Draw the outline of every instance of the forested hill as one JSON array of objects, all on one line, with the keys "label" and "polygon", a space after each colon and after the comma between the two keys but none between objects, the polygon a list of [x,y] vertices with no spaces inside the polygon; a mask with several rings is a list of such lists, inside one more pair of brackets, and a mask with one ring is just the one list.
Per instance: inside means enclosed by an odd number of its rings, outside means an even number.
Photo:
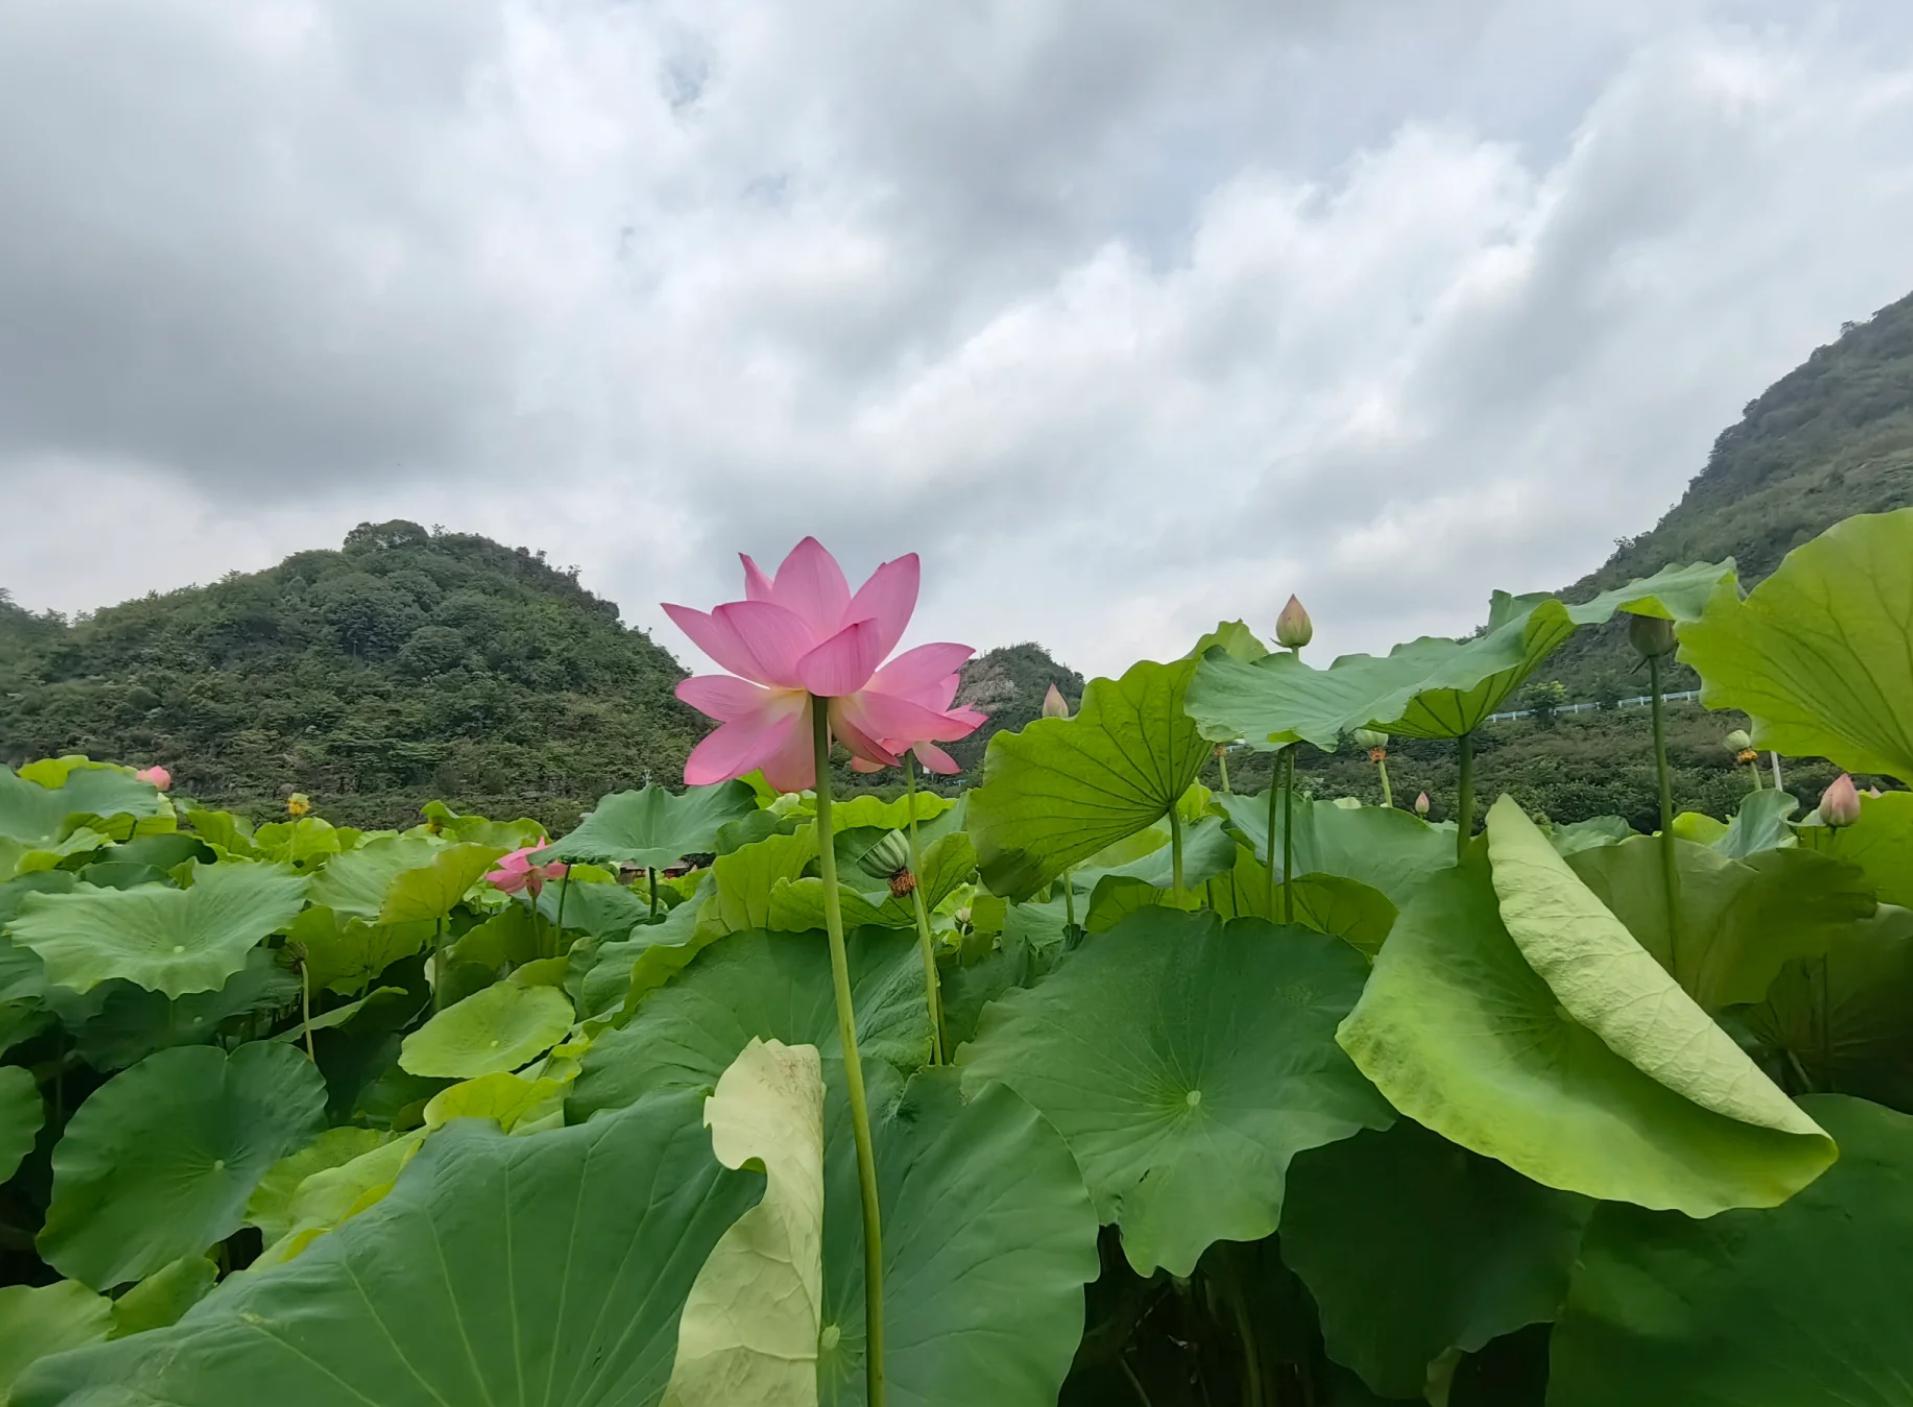
[{"label": "forested hill", "polygon": [[307,792],[334,819],[368,823],[408,822],[422,800],[437,795],[500,815],[527,813],[561,824],[603,790],[641,784],[648,776],[675,784],[700,725],[671,692],[684,671],[642,632],[620,626],[617,608],[535,554],[473,535],[438,532],[400,521],[357,527],[339,550],[300,551],[271,569],[111,606],[71,625],[0,603],[0,761],[71,752],[171,768],[177,789],[270,816],[292,790]]},{"label": "forested hill", "polygon": [[[1671,563],[1736,558],[1744,584],[1770,574],[1786,553],[1847,516],[1913,504],[1913,294],[1859,323],[1848,323],[1834,343],[1824,346],[1748,404],[1740,421],[1719,434],[1706,464],[1678,503],[1651,530],[1621,541],[1607,563],[1567,591],[1568,599],[1582,599]],[[1584,632],[1564,648],[1548,672],[1564,682],[1574,697],[1587,697],[1609,685],[1606,675],[1632,666],[1618,624],[1603,632]]]}]

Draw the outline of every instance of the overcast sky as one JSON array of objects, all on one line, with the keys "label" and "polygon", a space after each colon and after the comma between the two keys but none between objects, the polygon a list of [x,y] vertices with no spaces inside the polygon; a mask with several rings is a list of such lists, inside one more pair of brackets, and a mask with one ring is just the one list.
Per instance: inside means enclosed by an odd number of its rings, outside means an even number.
[{"label": "overcast sky", "polygon": [[1323,655],[1473,627],[1489,590],[1562,587],[1665,511],[1745,402],[1851,320],[1913,289],[1913,6],[1902,0],[1289,0],[965,0],[951,3],[568,0],[9,0],[0,7],[0,577],[24,605],[78,611],[335,544],[356,521],[403,516],[544,549],[684,659],[692,652],[655,605],[737,597],[736,550],[770,561],[812,531],[858,572],[911,548],[924,554],[925,600],[911,639],[1040,640],[1086,672],[1179,652],[1221,615],[1268,625],[1291,590],[1311,606]]}]

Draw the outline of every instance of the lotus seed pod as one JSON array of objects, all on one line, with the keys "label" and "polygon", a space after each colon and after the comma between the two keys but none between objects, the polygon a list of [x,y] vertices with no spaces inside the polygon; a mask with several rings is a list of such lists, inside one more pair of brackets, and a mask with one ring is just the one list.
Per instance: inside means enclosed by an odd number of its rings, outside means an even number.
[{"label": "lotus seed pod", "polygon": [[1628,637],[1635,650],[1644,657],[1652,658],[1665,655],[1673,651],[1678,643],[1673,622],[1665,619],[1634,614],[1629,620]]},{"label": "lotus seed pod", "polygon": [[1749,750],[1752,745],[1749,733],[1743,729],[1736,729],[1726,734],[1723,743],[1729,751],[1737,754]]},{"label": "lotus seed pod", "polygon": [[294,818],[299,818],[308,815],[312,809],[309,797],[301,792],[294,792],[287,798],[286,807],[288,815]]},{"label": "lotus seed pod", "polygon": [[1859,819],[1861,807],[1859,794],[1850,776],[1843,772],[1823,793],[1818,806],[1819,817],[1829,828],[1851,825]]},{"label": "lotus seed pod", "polygon": [[1387,746],[1389,735],[1383,731],[1367,728],[1357,728],[1351,736],[1357,746],[1370,749]]},{"label": "lotus seed pod", "polygon": [[1041,715],[1046,718],[1070,718],[1070,711],[1067,701],[1053,682],[1048,688],[1041,707]]},{"label": "lotus seed pod", "polygon": [[901,832],[892,829],[858,859],[860,870],[872,878],[889,880],[899,872],[908,870],[909,854],[907,842]]},{"label": "lotus seed pod", "polygon": [[1278,644],[1288,649],[1298,649],[1309,644],[1312,638],[1312,623],[1308,614],[1296,596],[1292,595],[1277,616],[1275,636]]}]

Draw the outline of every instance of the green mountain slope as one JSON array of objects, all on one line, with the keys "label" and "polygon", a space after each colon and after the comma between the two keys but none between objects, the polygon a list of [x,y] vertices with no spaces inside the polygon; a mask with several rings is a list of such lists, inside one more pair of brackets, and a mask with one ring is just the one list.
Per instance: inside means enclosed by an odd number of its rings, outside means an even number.
[{"label": "green mountain slope", "polygon": [[286,793],[306,791],[330,818],[364,824],[409,823],[421,801],[435,794],[493,815],[529,814],[566,824],[601,792],[655,778],[675,783],[701,726],[670,692],[684,673],[667,651],[618,623],[618,610],[536,555],[473,535],[433,532],[403,521],[358,527],[338,551],[301,551],[273,568],[112,606],[71,625],[0,605],[0,761],[73,752],[171,768],[177,789],[263,816],[279,810]]}]

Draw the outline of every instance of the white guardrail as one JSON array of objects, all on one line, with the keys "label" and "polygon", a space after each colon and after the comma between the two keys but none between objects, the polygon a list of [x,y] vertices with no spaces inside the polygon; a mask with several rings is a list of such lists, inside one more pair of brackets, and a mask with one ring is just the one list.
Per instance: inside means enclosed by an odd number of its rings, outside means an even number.
[{"label": "white guardrail", "polygon": [[[1595,702],[1576,702],[1557,706],[1553,711],[1558,715],[1600,710],[1605,705]],[[1535,711],[1530,708],[1492,713],[1485,721],[1502,721],[1531,716]],[[1688,701],[1698,699],[1700,691],[1696,689],[1662,694],[1663,702]],[[1652,700],[1651,694],[1618,699],[1613,707],[1648,706]]]}]

